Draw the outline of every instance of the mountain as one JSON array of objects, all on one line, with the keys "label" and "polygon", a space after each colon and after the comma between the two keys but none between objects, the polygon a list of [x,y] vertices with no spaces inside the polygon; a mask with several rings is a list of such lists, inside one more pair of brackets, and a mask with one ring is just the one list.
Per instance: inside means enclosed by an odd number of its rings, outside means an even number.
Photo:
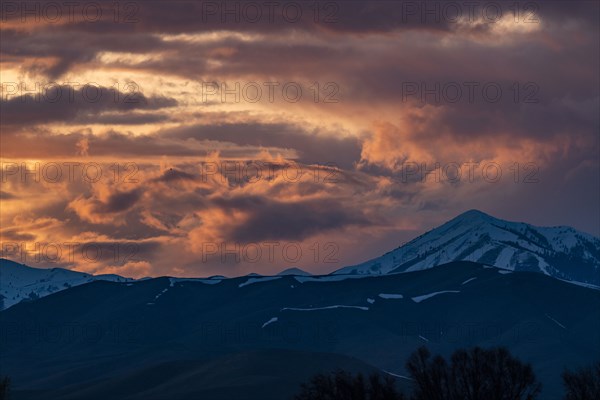
[{"label": "mountain", "polygon": [[342,366],[349,372],[368,374],[379,371],[378,369],[354,358],[336,354],[302,351],[269,349],[263,350],[247,351],[219,356],[210,359],[169,361],[136,370],[95,383],[75,384],[68,387],[20,393],[20,400],[47,398],[69,400],[77,399],[98,400],[121,398],[125,397],[129,400],[167,399],[178,400],[184,399],[195,400],[199,399],[222,400],[271,400],[292,399],[300,386],[318,372],[330,372]]},{"label": "mountain", "polygon": [[514,271],[525,271],[538,272],[556,278],[584,284],[600,286],[600,239],[569,227],[539,227],[519,222],[510,222],[496,218],[477,210],[470,210],[398,248],[378,258],[356,265],[343,268],[333,274],[384,274],[422,270],[453,261],[466,260]]},{"label": "mountain", "polygon": [[[560,279],[594,288],[600,288],[600,239],[569,227],[538,227],[524,223],[505,221],[476,210],[471,210],[420,236],[408,243],[380,257],[357,265],[346,267],[336,271],[331,275],[376,275],[423,270],[453,261],[472,261],[508,270],[538,272]],[[129,282],[134,280],[116,275],[95,275],[58,268],[48,269],[37,269],[5,259],[0,259],[0,309],[10,307],[21,301],[39,298],[67,288],[98,280]],[[311,274],[298,268],[288,268],[277,275],[311,276]],[[252,273],[246,276],[260,278],[260,274]]]},{"label": "mountain", "polygon": [[301,269],[294,267],[283,270],[276,275],[281,276],[294,275],[299,276],[311,276],[312,274]]},{"label": "mountain", "polygon": [[33,300],[72,287],[98,280],[121,282],[128,282],[134,280],[116,275],[94,275],[60,268],[44,269],[34,268],[5,259],[0,259],[0,310],[7,308],[24,300]]},{"label": "mountain", "polygon": [[0,358],[3,374],[11,376],[15,399],[84,399],[144,400],[216,398],[239,399],[287,399],[298,382],[318,370],[325,372],[338,368],[371,368],[397,375],[399,383],[410,384],[404,367],[407,357],[421,345],[446,357],[458,348],[506,346],[514,356],[531,363],[544,388],[539,400],[555,400],[563,391],[560,375],[565,367],[575,369],[597,360],[600,349],[600,291],[566,283],[538,273],[509,271],[469,262],[456,262],[421,271],[387,275],[285,276],[266,278],[242,277],[219,280],[177,280],[165,277],[132,282],[94,281],[29,302],[23,302],[1,312]]}]

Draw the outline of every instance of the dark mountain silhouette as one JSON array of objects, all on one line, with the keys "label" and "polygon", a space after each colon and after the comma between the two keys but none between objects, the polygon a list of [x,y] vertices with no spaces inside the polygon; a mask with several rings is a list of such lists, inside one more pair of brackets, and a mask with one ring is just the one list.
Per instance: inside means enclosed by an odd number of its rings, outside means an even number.
[{"label": "dark mountain silhouette", "polygon": [[[591,363],[600,351],[600,291],[574,285],[537,273],[525,272],[509,273],[477,263],[457,262],[421,271],[378,276],[285,276],[269,280],[252,277],[225,279],[214,285],[200,281],[159,278],[127,283],[97,281],[64,290],[31,302],[20,303],[2,312],[2,373],[11,376],[15,393],[25,399],[66,398],[53,391],[59,388],[87,391],[85,396],[106,396],[112,399],[137,398],[120,391],[120,379],[131,379],[131,385],[139,376],[156,386],[156,392],[148,392],[146,399],[164,399],[160,387],[168,388],[188,378],[176,372],[182,363],[191,362],[190,371],[203,371],[211,365],[215,381],[239,391],[240,396],[262,381],[251,374],[253,367],[234,369],[223,359],[250,352],[273,350],[336,354],[340,357],[351,357],[382,371],[405,377],[404,362],[413,351],[425,343],[434,353],[448,355],[458,348],[505,346],[517,357],[532,363],[535,374],[543,384],[542,399],[554,399],[563,389],[560,377],[565,367],[574,368]],[[281,355],[281,361],[264,366],[259,375],[273,378],[265,381],[265,390],[281,388],[292,372],[284,366],[287,359],[304,372],[304,378],[320,369],[311,357]],[[180,385],[179,398],[193,398],[195,391],[206,387],[200,382],[188,392]],[[331,358],[330,366],[348,361]],[[248,384],[233,385],[228,379],[235,379]],[[164,372],[153,374],[155,368]]]}]

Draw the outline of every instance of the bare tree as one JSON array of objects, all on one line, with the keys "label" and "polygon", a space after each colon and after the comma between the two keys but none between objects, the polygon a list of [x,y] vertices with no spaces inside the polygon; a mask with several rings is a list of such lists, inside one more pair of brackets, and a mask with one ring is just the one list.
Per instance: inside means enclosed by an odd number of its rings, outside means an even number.
[{"label": "bare tree", "polygon": [[6,376],[1,379],[0,380],[0,400],[9,400],[10,398],[10,390],[11,382],[10,377]]},{"label": "bare tree", "polygon": [[406,367],[414,380],[415,388],[414,396],[415,400],[534,400],[539,394],[541,386],[537,381],[530,364],[525,364],[515,358],[505,348],[483,349],[478,347],[468,350],[459,349],[452,355],[450,363],[439,355],[432,358],[430,352],[424,347],[422,347],[412,354],[407,362]]},{"label": "bare tree", "polygon": [[574,372],[567,370],[565,370],[562,376],[566,391],[565,400],[593,400],[600,399],[600,361],[591,366],[582,368]]},{"label": "bare tree", "polygon": [[301,391],[295,398],[295,400],[404,400],[402,394],[397,391],[394,380],[389,376],[382,376],[378,374],[371,374],[367,379],[361,374],[354,375],[341,370],[328,375],[322,374],[315,375],[308,383],[302,384]]}]

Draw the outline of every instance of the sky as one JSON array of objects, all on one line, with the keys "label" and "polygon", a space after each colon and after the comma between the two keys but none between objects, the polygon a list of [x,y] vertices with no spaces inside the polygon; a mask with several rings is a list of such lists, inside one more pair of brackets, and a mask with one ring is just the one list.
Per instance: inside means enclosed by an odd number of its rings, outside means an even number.
[{"label": "sky", "polygon": [[568,225],[597,236],[600,232],[599,112],[600,106],[599,3],[595,1],[483,2],[347,1],[97,1],[91,2],[3,2],[0,17],[1,144],[0,237],[3,256],[36,267],[63,267],[97,274],[112,273],[133,277],[268,274],[293,266],[315,273],[327,273],[383,254],[467,210],[476,208],[500,218],[545,226]]}]

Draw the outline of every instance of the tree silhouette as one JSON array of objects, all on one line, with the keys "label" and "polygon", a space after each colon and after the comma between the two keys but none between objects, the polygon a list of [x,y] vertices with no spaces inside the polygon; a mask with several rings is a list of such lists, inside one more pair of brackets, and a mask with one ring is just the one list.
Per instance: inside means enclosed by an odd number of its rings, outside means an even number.
[{"label": "tree silhouette", "polygon": [[595,400],[600,399],[600,361],[591,366],[582,368],[577,371],[573,372],[565,370],[562,376],[566,391],[565,400]]},{"label": "tree silhouette", "polygon": [[530,364],[524,364],[512,356],[506,348],[483,349],[478,347],[468,350],[461,349],[454,352],[449,363],[442,357],[438,355],[432,358],[430,353],[425,347],[421,347],[409,357],[406,367],[414,381],[414,400],[534,400],[538,395],[542,386],[537,382]]},{"label": "tree silhouette", "polygon": [[300,393],[293,399],[298,400],[404,400],[404,397],[396,389],[394,381],[391,377],[377,374],[371,374],[367,379],[361,374],[354,375],[341,370],[339,370],[331,374],[318,374],[311,378],[309,383],[302,384]]},{"label": "tree silhouette", "polygon": [[9,377],[7,376],[6,376],[1,379],[0,380],[0,400],[8,400],[10,397],[10,390],[11,382]]}]

